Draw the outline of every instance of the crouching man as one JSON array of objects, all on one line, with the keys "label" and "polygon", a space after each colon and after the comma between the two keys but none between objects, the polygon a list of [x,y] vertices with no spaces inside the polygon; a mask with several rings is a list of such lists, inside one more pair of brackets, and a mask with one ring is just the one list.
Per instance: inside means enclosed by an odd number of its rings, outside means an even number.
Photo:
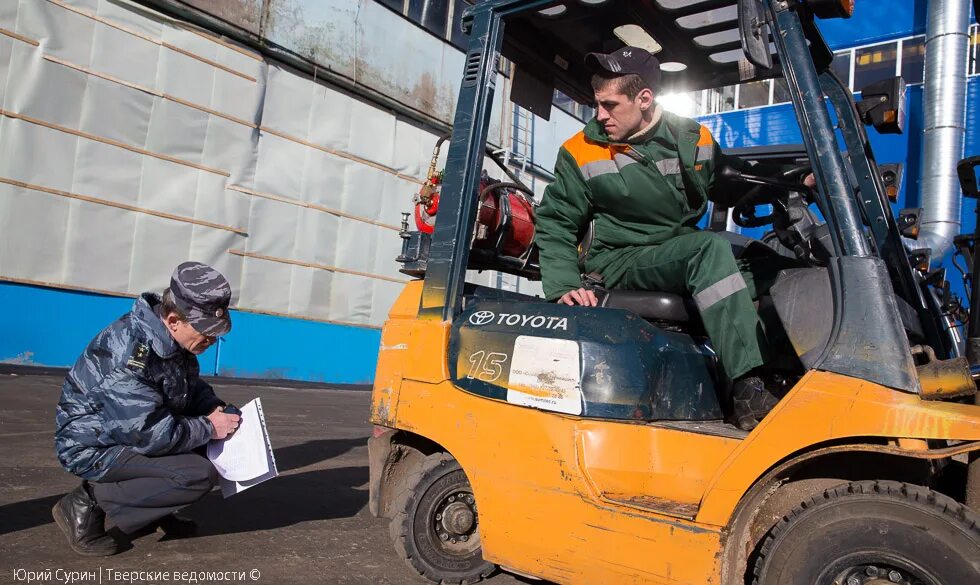
[{"label": "crouching man", "polygon": [[176,536],[193,533],[193,522],[175,515],[175,511],[202,498],[217,483],[216,471],[201,449],[212,439],[225,439],[238,429],[239,416],[222,412],[225,403],[218,399],[210,385],[200,379],[197,357],[231,328],[228,306],[232,295],[229,283],[218,271],[199,262],[185,262],[178,266],[162,296],[146,292],[137,299],[131,311],[109,325],[93,339],[67,375],[57,409],[55,442],[58,459],[64,468],[83,479],[81,485],[58,501],[52,510],[55,521],[67,537],[71,548],[82,555],[107,556],[119,552],[119,544],[105,532],[106,513],[125,534],[153,524]]}]

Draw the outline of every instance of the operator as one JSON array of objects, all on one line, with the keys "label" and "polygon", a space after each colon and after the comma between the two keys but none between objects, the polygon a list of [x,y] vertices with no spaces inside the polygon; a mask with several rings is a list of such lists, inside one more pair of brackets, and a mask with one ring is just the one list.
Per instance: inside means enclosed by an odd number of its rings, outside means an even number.
[{"label": "operator", "polygon": [[[581,273],[598,273],[607,288],[654,290],[692,296],[726,375],[733,380],[733,412],[736,425],[750,431],[777,402],[757,371],[764,362],[765,333],[753,301],[756,285],[750,272],[741,273],[728,241],[713,233],[698,230],[696,224],[704,214],[709,199],[729,208],[741,193],[720,189],[716,174],[723,162],[741,170],[747,163],[724,155],[708,130],[695,121],[666,112],[655,100],[661,79],[660,63],[650,52],[636,47],[626,47],[607,54],[589,53],[585,63],[592,76],[597,115],[559,149],[554,182],[546,189],[537,214],[537,236],[544,293],[547,299],[570,305],[596,306],[595,292],[583,287]],[[590,221],[593,227],[592,243],[580,265],[578,241]],[[804,183],[812,186],[812,175]]]},{"label": "operator", "polygon": [[109,325],[93,339],[67,375],[57,409],[55,443],[59,461],[65,469],[83,479],[80,486],[56,502],[51,513],[77,554],[105,557],[119,552],[120,544],[105,531],[106,513],[124,534],[146,527],[162,528],[169,536],[187,536],[196,530],[193,521],[176,515],[175,511],[204,497],[218,481],[212,462],[198,452],[212,439],[226,439],[238,428],[239,416],[222,412],[226,404],[217,398],[211,386],[199,378],[198,356],[232,328],[228,310],[232,290],[227,280],[216,269],[194,261],[178,265],[164,294],[142,293],[131,311]]}]

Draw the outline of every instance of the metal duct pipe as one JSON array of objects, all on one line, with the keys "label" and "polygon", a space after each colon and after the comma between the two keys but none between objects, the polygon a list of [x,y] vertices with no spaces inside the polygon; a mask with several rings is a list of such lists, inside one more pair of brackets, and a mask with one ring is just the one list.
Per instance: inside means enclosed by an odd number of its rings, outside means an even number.
[{"label": "metal duct pipe", "polygon": [[919,236],[915,247],[931,247],[933,260],[940,261],[951,251],[953,237],[959,233],[961,225],[961,206],[960,187],[955,169],[956,163],[962,158],[965,132],[966,67],[970,0],[930,0],[928,10],[924,82],[924,132],[921,182],[920,180],[921,205],[924,209]]}]

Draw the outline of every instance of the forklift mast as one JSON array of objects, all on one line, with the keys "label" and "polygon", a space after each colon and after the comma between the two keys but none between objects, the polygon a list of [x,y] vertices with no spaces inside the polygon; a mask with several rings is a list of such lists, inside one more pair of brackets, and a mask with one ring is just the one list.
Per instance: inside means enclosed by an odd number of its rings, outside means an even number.
[{"label": "forklift mast", "polygon": [[[763,14],[776,50],[768,62],[754,63],[755,78],[771,77],[781,72],[785,78],[818,188],[817,203],[829,226],[835,255],[828,267],[831,285],[832,326],[822,333],[823,351],[813,367],[872,381],[909,392],[919,392],[918,377],[894,296],[897,292],[921,317],[930,343],[944,358],[950,356],[950,344],[944,343],[905,254],[864,129],[850,95],[834,78],[828,66],[833,56],[814,24],[814,17],[806,3],[774,0],[722,0],[669,10],[651,2],[608,2],[591,6],[590,22],[599,29],[638,19],[664,39],[685,46],[672,48],[664,42],[664,54],[689,65],[689,75],[681,81],[688,88],[724,86],[746,76],[736,63],[717,64],[682,35],[676,20],[704,10],[736,6],[740,15]],[[501,53],[518,67],[527,66],[582,100],[588,93],[588,79],[580,65],[585,52],[603,49],[596,39],[583,39],[582,29],[560,29],[561,18],[549,19],[553,27],[544,33],[530,25],[536,12],[556,5],[548,0],[491,0],[472,7],[464,16],[464,26],[470,27],[470,37],[445,172],[438,220],[433,233],[419,313],[421,319],[451,321],[459,314],[475,220],[475,199],[487,137],[499,57]],[[849,154],[842,154],[824,95],[831,97]],[[741,18],[741,47],[751,47],[755,19]],[[552,63],[553,70],[542,74],[543,63]],[[858,176],[857,190],[849,177]],[[809,285],[799,280],[801,293]],[[777,70],[765,68],[775,60]]]}]

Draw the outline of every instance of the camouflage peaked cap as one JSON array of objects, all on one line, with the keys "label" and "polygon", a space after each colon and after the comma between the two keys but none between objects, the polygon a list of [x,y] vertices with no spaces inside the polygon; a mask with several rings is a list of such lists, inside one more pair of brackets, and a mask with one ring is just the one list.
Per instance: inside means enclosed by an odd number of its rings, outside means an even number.
[{"label": "camouflage peaked cap", "polygon": [[232,293],[230,285],[222,274],[210,266],[199,262],[184,262],[175,269],[170,282],[170,288],[175,304],[185,315],[189,324],[199,333],[209,336],[221,336],[227,334],[232,327],[228,308]]}]

